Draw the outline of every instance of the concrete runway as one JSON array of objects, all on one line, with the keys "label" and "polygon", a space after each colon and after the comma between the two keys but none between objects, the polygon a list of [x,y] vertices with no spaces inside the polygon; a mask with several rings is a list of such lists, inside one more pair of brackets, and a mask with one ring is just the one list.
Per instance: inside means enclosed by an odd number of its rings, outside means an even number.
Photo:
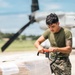
[{"label": "concrete runway", "polygon": [[[0,63],[9,61],[13,61],[17,59],[22,59],[20,58],[27,56],[25,57],[29,56],[33,56],[32,55],[36,56],[37,54],[37,52],[35,51],[31,52],[11,52],[5,53],[7,52],[1,53],[0,54]],[[72,64],[72,75],[75,75],[75,64],[74,66],[75,62],[75,58],[74,60],[75,56],[75,50],[74,48],[70,56],[70,60]],[[41,53],[40,55],[42,55]]]}]

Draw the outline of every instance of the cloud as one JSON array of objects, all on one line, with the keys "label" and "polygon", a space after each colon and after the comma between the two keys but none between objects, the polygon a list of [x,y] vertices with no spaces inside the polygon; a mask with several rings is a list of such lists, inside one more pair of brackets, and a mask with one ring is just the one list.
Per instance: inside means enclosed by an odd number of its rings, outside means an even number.
[{"label": "cloud", "polygon": [[57,10],[61,8],[62,7],[58,4],[54,3],[53,4],[49,4],[45,5],[45,9],[43,10]]},{"label": "cloud", "polygon": [[57,4],[52,4],[50,5],[51,9],[60,9],[61,6]]},{"label": "cloud", "polygon": [[62,5],[58,3],[49,1],[44,1],[46,2],[42,2],[40,3],[41,7],[40,5],[41,10],[47,10],[45,11],[49,10],[47,11],[52,10],[58,10],[62,8]]},{"label": "cloud", "polygon": [[24,25],[28,22],[28,18],[27,14],[18,14],[16,15],[3,15],[1,16],[0,14],[0,30],[2,30],[3,32],[7,31],[5,32],[10,31],[10,32],[18,30]]},{"label": "cloud", "polygon": [[[18,15],[14,14],[16,15],[3,15],[1,16],[0,14],[0,30],[5,33],[9,33],[7,32],[11,33],[15,33],[19,30],[26,24],[29,22],[28,15],[26,14],[16,14]],[[42,31],[40,28],[39,24],[35,23],[33,24],[32,24],[27,28],[23,31],[23,34],[30,35],[30,34],[39,35],[43,32]],[[36,31],[37,33],[35,33]],[[37,29],[36,30],[36,28],[37,28]],[[39,32],[37,32],[37,31],[38,31]]]},{"label": "cloud", "polygon": [[13,33],[17,32],[18,28],[13,28],[15,29],[11,28],[12,29],[6,28],[8,29],[4,28],[1,28],[0,31],[6,33]]},{"label": "cloud", "polygon": [[0,8],[6,8],[11,6],[9,3],[3,0],[0,0]]}]

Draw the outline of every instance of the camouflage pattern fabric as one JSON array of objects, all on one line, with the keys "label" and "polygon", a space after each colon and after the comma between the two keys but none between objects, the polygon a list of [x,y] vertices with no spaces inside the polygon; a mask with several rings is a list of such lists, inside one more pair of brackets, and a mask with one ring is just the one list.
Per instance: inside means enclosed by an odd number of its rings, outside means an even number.
[{"label": "camouflage pattern fabric", "polygon": [[71,64],[69,59],[67,58],[68,59],[62,58],[64,59],[57,59],[51,66],[52,69],[55,75],[71,75]]}]

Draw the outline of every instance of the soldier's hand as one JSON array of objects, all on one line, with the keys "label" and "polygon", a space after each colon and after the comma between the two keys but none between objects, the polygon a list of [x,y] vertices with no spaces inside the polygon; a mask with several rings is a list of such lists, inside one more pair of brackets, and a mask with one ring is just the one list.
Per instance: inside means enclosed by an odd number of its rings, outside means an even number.
[{"label": "soldier's hand", "polygon": [[43,52],[44,48],[43,47],[39,45],[38,48],[38,52],[40,53],[44,53],[44,50]]},{"label": "soldier's hand", "polygon": [[57,51],[57,47],[50,47],[49,50],[51,52],[56,52]]}]

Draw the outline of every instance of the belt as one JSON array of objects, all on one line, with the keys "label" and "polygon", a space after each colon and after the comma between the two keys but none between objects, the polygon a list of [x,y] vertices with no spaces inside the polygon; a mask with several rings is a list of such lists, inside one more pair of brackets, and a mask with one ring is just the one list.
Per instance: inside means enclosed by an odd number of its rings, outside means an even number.
[{"label": "belt", "polygon": [[56,59],[61,60],[67,60],[69,58],[67,57],[59,57]]},{"label": "belt", "polygon": [[[56,61],[57,60],[65,60],[69,58],[67,56],[63,57],[65,56],[61,57],[57,57]],[[54,60],[55,58],[56,57],[51,57],[50,59]]]}]

